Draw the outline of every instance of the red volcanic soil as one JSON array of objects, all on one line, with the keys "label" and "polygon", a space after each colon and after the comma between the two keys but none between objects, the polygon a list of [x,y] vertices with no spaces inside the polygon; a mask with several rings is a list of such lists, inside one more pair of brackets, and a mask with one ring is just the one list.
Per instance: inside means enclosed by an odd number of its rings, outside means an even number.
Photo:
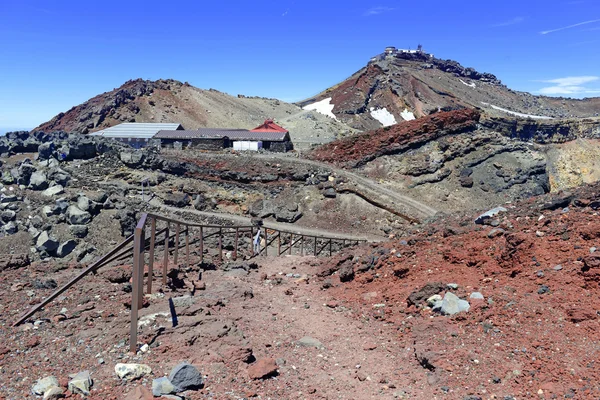
[{"label": "red volcanic soil", "polygon": [[[27,308],[49,294],[48,278],[62,284],[75,275],[79,266],[46,264],[20,265],[0,271],[0,399],[34,398],[28,392],[37,379],[54,374],[64,386],[70,374],[89,369],[94,380],[91,399],[124,399],[139,386],[150,388],[153,379],[168,374],[172,367],[187,359],[205,375],[205,388],[184,393],[190,399],[504,399],[600,398],[600,372],[596,364],[599,357],[600,257],[593,248],[600,244],[600,204],[597,200],[600,184],[554,198],[548,196],[507,206],[507,211],[489,221],[498,227],[473,224],[477,213],[444,217],[430,225],[419,227],[412,235],[383,243],[362,245],[332,258],[288,257],[255,259],[258,265],[229,263],[212,269],[201,266],[195,253],[190,267],[170,266],[169,285],[158,294],[148,297],[140,318],[150,322],[139,326],[139,345],[149,344],[148,351],[128,355],[128,267],[115,267],[87,277],[26,323],[14,329],[9,325]],[[449,291],[470,302],[470,310],[450,316],[439,315],[422,302],[434,292],[442,296]],[[153,374],[134,382],[122,382],[115,376],[114,365],[120,362],[139,362],[151,366]],[[171,327],[167,299],[189,295],[194,286],[193,295],[177,300],[179,327]],[[304,347],[298,342],[307,336],[322,343]],[[472,292],[480,292],[484,299],[469,299]],[[420,290],[429,283],[428,294]],[[160,275],[154,286],[160,288]]]},{"label": "red volcanic soil", "polygon": [[459,133],[475,129],[480,116],[478,111],[471,109],[465,109],[456,111],[442,112],[415,120],[402,123],[342,139],[320,146],[308,156],[315,160],[341,164],[346,163],[352,165],[366,162],[382,155],[393,154],[398,151],[405,149],[409,146],[427,142],[448,134]]}]

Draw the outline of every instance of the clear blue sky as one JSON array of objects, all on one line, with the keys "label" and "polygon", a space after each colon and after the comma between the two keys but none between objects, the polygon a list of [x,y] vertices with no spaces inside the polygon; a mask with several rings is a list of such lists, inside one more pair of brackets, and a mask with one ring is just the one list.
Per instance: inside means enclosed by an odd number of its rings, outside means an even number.
[{"label": "clear blue sky", "polygon": [[266,0],[244,1],[112,1],[60,1],[2,0],[0,4],[0,132],[12,128],[30,128],[96,95],[119,86],[127,80],[140,77],[147,79],[174,78],[205,89],[214,88],[228,93],[274,97],[289,101],[306,98],[342,80],[365,65],[369,58],[390,45],[402,48],[414,48],[420,43],[438,58],[450,58],[481,71],[494,73],[510,88],[536,93],[565,94],[575,97],[600,96],[600,0],[572,0],[398,1]]}]

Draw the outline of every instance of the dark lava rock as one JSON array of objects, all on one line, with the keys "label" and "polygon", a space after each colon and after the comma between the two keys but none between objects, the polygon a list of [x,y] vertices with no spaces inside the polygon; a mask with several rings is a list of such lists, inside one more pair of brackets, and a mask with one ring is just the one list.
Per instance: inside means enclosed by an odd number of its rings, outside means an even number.
[{"label": "dark lava rock", "polygon": [[329,188],[324,189],[322,193],[324,197],[329,198],[336,198],[337,194],[335,189],[333,187],[329,187]]},{"label": "dark lava rock", "polygon": [[355,272],[352,264],[346,264],[339,269],[339,277],[341,282],[348,282],[353,280],[355,276]]},{"label": "dark lava rock", "polygon": [[174,367],[169,375],[170,382],[177,388],[176,391],[180,392],[188,390],[195,390],[200,389],[205,385],[201,374],[193,365],[184,362]]},{"label": "dark lava rock", "polygon": [[175,193],[169,194],[168,196],[164,198],[163,202],[167,205],[169,205],[177,207],[186,207],[190,202],[190,196],[185,193],[177,192]]},{"label": "dark lava rock", "polygon": [[32,284],[32,286],[36,289],[54,289],[58,286],[56,281],[52,279],[45,280],[35,279]]},{"label": "dark lava rock", "polygon": [[420,289],[410,294],[407,300],[408,306],[414,305],[416,306],[424,304],[428,298],[436,294],[438,294],[446,290],[446,285],[437,281],[428,283]]}]

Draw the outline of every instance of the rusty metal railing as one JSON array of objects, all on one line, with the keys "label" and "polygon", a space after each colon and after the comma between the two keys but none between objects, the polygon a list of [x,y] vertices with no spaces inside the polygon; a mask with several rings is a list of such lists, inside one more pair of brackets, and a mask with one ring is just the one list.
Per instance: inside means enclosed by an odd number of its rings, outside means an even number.
[{"label": "rusty metal railing", "polygon": [[[311,255],[318,256],[326,252],[331,256],[333,252],[367,241],[359,239],[338,238],[289,232],[270,228],[251,225],[245,226],[226,226],[201,224],[183,221],[168,217],[150,213],[143,213],[137,224],[133,234],[53,293],[18,319],[13,326],[21,324],[68,289],[87,275],[113,262],[133,257],[132,268],[132,290],[130,340],[130,351],[137,352],[138,311],[143,307],[144,291],[144,281],[146,261],[146,251],[148,251],[146,290],[147,294],[152,294],[155,271],[156,246],[162,243],[163,247],[161,279],[162,286],[166,288],[169,261],[171,251],[173,255],[173,264],[178,265],[180,248],[185,248],[185,265],[190,266],[190,244],[196,244],[201,263],[204,263],[205,252],[208,252],[207,240],[216,237],[218,263],[223,261],[224,244],[223,239],[227,236],[233,236],[233,249],[230,257],[235,260],[242,251],[249,258],[261,255],[269,255],[269,247],[276,246],[276,256],[291,254],[299,247],[300,256]],[[239,244],[247,238],[250,246],[245,248]],[[157,230],[158,222],[166,225],[163,229]],[[181,243],[181,235],[185,236],[184,246]],[[174,240],[172,250],[169,243]],[[164,233],[164,238],[156,239]],[[174,233],[170,233],[173,225]],[[147,238],[147,229],[150,233]]]}]

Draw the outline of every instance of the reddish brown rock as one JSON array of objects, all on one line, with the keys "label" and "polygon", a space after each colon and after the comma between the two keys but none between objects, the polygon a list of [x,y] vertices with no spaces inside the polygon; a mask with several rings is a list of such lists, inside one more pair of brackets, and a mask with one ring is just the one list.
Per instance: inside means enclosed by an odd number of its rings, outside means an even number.
[{"label": "reddish brown rock", "polygon": [[129,392],[127,396],[123,399],[126,400],[153,400],[154,396],[150,390],[142,386],[137,386],[133,391]]},{"label": "reddish brown rock", "polygon": [[259,360],[248,368],[248,374],[251,379],[263,379],[277,374],[277,364],[275,359],[271,358],[266,358]]}]

